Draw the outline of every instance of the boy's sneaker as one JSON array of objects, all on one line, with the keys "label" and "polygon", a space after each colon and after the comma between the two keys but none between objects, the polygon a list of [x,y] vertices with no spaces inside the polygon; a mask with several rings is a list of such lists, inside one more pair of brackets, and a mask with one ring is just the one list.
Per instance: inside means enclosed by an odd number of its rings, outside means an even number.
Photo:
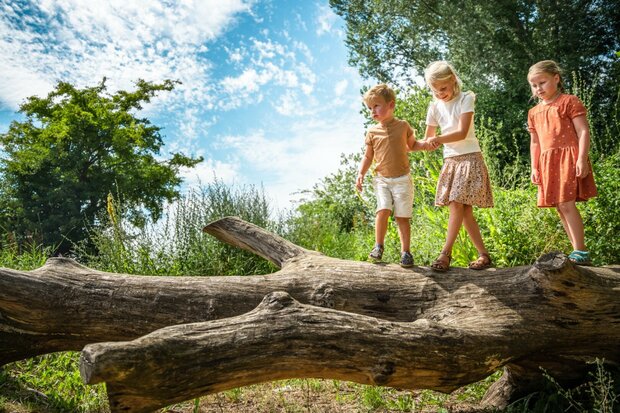
[{"label": "boy's sneaker", "polygon": [[374,248],[373,248],[368,257],[373,260],[376,261],[381,261],[384,250],[383,246],[379,244],[375,244]]},{"label": "boy's sneaker", "polygon": [[401,267],[406,268],[413,267],[414,263],[413,257],[411,253],[407,251],[401,253],[401,257],[400,262]]}]

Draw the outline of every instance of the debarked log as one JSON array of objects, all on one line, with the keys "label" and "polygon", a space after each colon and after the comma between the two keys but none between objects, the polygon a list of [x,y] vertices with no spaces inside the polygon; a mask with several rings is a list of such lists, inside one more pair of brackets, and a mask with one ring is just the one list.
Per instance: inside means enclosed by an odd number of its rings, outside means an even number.
[{"label": "debarked log", "polygon": [[50,258],[44,266],[31,272],[0,268],[0,365],[41,354],[59,351],[80,351],[86,344],[105,341],[122,341],[131,340],[166,326],[219,319],[247,313],[256,307],[264,296],[274,291],[286,291],[299,302],[396,321],[414,321],[419,318],[446,322],[475,323],[486,310],[496,311],[498,317],[488,318],[487,323],[510,323],[521,318],[518,312],[527,309],[527,301],[538,296],[535,284],[528,282],[530,267],[491,270],[481,273],[466,269],[455,269],[449,273],[439,275],[426,267],[403,269],[396,265],[387,265],[336,259],[303,249],[269,232],[236,218],[228,217],[209,224],[206,230],[220,239],[258,254],[281,266],[281,270],[269,275],[241,276],[171,277],[118,274],[93,270],[66,258]]},{"label": "debarked log", "polygon": [[[419,388],[433,388],[446,391],[504,365],[506,373],[486,395],[485,403],[498,407],[540,385],[541,367],[556,378],[569,380],[583,377],[585,364],[599,357],[611,363],[620,362],[620,267],[575,267],[561,254],[547,254],[531,266],[475,271],[458,267],[443,275],[424,267],[402,268],[398,266],[334,259],[302,248],[244,221],[229,217],[207,225],[206,231],[224,241],[262,256],[282,268],[271,275],[235,277],[154,277],[99,272],[62,258],[50,259],[44,267],[33,271],[0,270],[0,364],[53,351],[80,350],[85,344],[116,341],[118,354],[135,345],[133,340],[167,326],[205,324],[207,329],[227,329],[226,323],[263,310],[254,310],[264,297],[275,291],[285,292],[300,303],[289,306],[301,312],[322,310],[319,319],[328,313],[338,314],[340,325],[348,318],[367,323],[395,326],[399,328],[429,326],[426,331],[448,331],[446,343],[454,343],[449,337],[458,332],[466,343],[478,343],[479,353],[461,352],[461,344],[446,345],[438,335],[434,340],[417,339],[431,346],[425,350],[400,343],[415,353],[402,360],[416,361],[429,356],[433,348],[449,351],[441,356],[453,366],[483,366],[470,372],[452,369],[453,383],[437,385],[435,380],[425,383],[422,376],[415,376],[409,381]],[[346,380],[380,383],[367,371],[381,364],[375,359],[364,368],[350,364]],[[369,333],[373,341],[360,341],[369,348],[382,347],[379,336],[371,331],[338,336],[339,326],[334,326],[334,333],[343,340],[338,349],[349,348],[349,338]],[[417,367],[397,364],[402,359],[393,357],[394,371],[413,371]],[[203,390],[209,392],[232,379],[224,375]],[[238,335],[229,345],[244,347],[246,335]],[[230,360],[221,360],[211,367],[221,373]],[[165,370],[167,361],[153,358],[148,362]],[[316,342],[314,347],[305,347],[308,352],[316,351],[319,359],[321,347]],[[174,379],[186,384],[192,377],[181,375]],[[283,370],[289,376],[302,370],[290,367]],[[341,368],[317,377],[334,377]],[[283,334],[282,341],[298,342]],[[436,366],[433,371],[445,371],[446,366]],[[317,376],[314,370],[300,376]],[[351,354],[343,353],[338,358],[349,358]],[[280,318],[283,312],[275,312],[273,317]],[[92,363],[93,371],[98,371],[97,363]],[[126,392],[131,383],[124,382]],[[336,360],[324,361],[336,365]],[[252,331],[251,325],[242,330]]]},{"label": "debarked log", "polygon": [[507,336],[486,335],[484,331],[468,327],[448,326],[422,319],[412,322],[393,322],[356,314],[301,304],[284,292],[275,292],[266,296],[256,309],[241,316],[215,321],[167,327],[130,342],[112,342],[87,345],[81,353],[80,371],[85,382],[90,384],[106,382],[112,412],[149,412],[172,403],[241,386],[282,379],[310,377],[354,381],[360,383],[410,389],[426,388],[449,392],[463,385],[486,377],[507,360],[527,354],[531,348],[523,348],[516,352],[511,347]]}]

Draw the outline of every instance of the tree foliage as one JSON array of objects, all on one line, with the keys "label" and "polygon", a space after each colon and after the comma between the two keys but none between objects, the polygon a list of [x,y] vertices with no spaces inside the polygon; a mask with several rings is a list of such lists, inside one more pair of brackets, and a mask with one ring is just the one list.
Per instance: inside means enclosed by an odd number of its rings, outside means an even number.
[{"label": "tree foliage", "polygon": [[617,0],[572,0],[561,2],[554,0],[499,0],[491,3],[472,0],[330,0],[331,7],[346,20],[347,28],[347,43],[349,47],[351,64],[359,68],[362,74],[393,82],[400,76],[410,79],[419,74],[430,61],[446,57],[456,64],[462,76],[474,85],[507,90],[523,90],[523,79],[528,66],[541,59],[557,58],[568,72],[608,74],[616,51],[620,49],[620,11]]},{"label": "tree foliage", "polygon": [[85,239],[88,226],[97,225],[97,215],[106,210],[108,193],[121,194],[130,218],[136,223],[143,222],[149,212],[155,220],[161,215],[164,201],[170,201],[179,195],[177,187],[182,181],[178,174],[180,166],[191,167],[202,160],[176,153],[166,160],[159,156],[163,144],[160,128],[135,114],[160,91],[172,91],[176,82],[167,80],[160,84],[139,80],[134,91],[119,91],[113,94],[106,93],[105,77],[97,86],[80,89],[66,82],[59,82],[54,90],[45,97],[30,97],[19,107],[26,120],[12,122],[7,133],[0,135],[3,152],[0,165],[3,182],[0,191],[0,225],[20,238],[36,236],[38,242],[56,247],[60,252],[68,251],[72,243]]},{"label": "tree foliage", "polygon": [[[592,109],[602,113],[605,119],[615,100],[620,69],[616,53],[620,48],[620,5],[618,0],[571,0],[560,2],[553,0],[501,0],[490,2],[470,0],[330,0],[330,5],[346,22],[347,41],[351,64],[359,69],[362,75],[403,86],[415,83],[415,79],[432,60],[449,59],[456,67],[467,88],[474,90],[478,96],[477,110],[494,119],[501,120],[500,139],[516,140],[521,143],[521,157],[527,152],[529,139],[524,125],[530,101],[530,94],[526,79],[527,69],[538,60],[551,59],[558,61],[565,71],[565,79],[570,87],[573,79],[584,79],[595,87],[597,105]],[[510,153],[500,154],[508,164],[514,163]],[[501,150],[501,143],[488,145],[491,150]],[[605,125],[594,125],[594,130]]]}]

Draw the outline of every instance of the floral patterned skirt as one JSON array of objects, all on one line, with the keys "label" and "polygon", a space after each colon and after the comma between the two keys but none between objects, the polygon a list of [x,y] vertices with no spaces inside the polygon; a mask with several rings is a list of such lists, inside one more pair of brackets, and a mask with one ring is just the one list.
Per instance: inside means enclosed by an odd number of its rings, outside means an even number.
[{"label": "floral patterned skirt", "polygon": [[471,153],[445,158],[443,166],[438,179],[435,202],[436,206],[445,206],[454,201],[459,203],[481,207],[493,207],[493,199],[488,171],[481,153],[479,152]]}]

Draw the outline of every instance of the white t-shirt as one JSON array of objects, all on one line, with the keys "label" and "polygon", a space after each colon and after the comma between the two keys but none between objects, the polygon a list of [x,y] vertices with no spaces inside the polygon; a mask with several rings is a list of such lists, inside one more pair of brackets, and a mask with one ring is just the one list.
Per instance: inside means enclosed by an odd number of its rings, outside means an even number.
[{"label": "white t-shirt", "polygon": [[[427,114],[426,124],[430,126],[439,126],[443,135],[457,130],[460,116],[465,113],[474,112],[475,100],[475,96],[473,92],[469,91],[467,92],[462,92],[451,100],[447,102],[439,100],[434,100],[430,103]],[[443,154],[445,158],[476,152],[481,152],[479,144],[475,135],[473,118],[465,139],[459,141],[444,144]]]}]

